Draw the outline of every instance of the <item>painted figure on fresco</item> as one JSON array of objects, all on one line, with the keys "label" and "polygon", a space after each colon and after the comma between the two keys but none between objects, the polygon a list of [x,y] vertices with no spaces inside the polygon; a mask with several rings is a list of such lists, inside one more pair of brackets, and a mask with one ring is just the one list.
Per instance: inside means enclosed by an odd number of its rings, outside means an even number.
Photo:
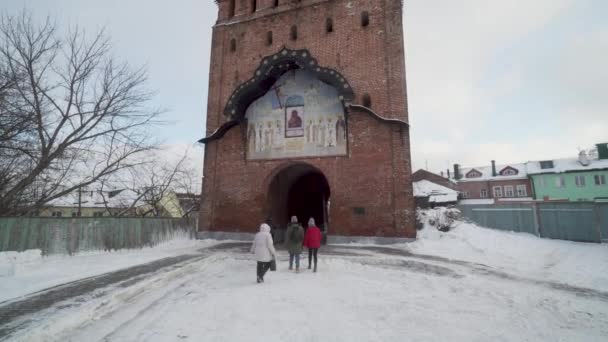
[{"label": "painted figure on fresco", "polygon": [[298,111],[296,110],[292,110],[291,112],[291,116],[288,122],[288,128],[301,128],[302,126],[302,120],[300,116],[298,115]]},{"label": "painted figure on fresco", "polygon": [[274,145],[272,146],[277,147],[281,147],[282,143],[282,133],[281,129],[282,123],[280,120],[276,120],[275,123]]},{"label": "painted figure on fresco", "polygon": [[256,146],[256,135],[255,126],[256,125],[253,124],[249,125],[248,136],[248,143],[249,141],[248,147],[249,155],[250,155],[257,151]]},{"label": "painted figure on fresco", "polygon": [[326,140],[326,127],[323,122],[322,119],[319,119],[319,125],[318,123],[319,129],[319,133],[320,137],[319,142],[319,146],[325,146]]},{"label": "painted figure on fresco", "polygon": [[337,121],[336,124],[336,128],[335,133],[336,131],[336,143],[339,147],[346,144],[346,125],[344,119],[340,117]]},{"label": "painted figure on fresco", "polygon": [[328,134],[327,145],[328,147],[332,147],[336,145],[336,141],[335,139],[336,137],[334,133],[334,129],[333,118],[329,117],[328,119],[327,117],[327,126]]},{"label": "painted figure on fresco", "polygon": [[305,129],[306,143],[311,143],[312,141],[312,121],[310,120],[309,119]]}]

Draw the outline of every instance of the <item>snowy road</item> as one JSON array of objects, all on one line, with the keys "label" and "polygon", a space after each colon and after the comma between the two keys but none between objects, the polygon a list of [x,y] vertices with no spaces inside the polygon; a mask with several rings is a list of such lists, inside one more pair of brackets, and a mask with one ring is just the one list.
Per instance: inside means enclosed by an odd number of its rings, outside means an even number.
[{"label": "snowy road", "polygon": [[473,263],[454,261],[438,257],[412,255],[407,252],[382,248],[327,247],[320,252],[319,273],[304,272],[297,274],[286,270],[286,252],[280,252],[279,270],[268,274],[264,284],[255,284],[255,265],[241,245],[227,245],[199,258],[191,259],[136,279],[109,285],[82,296],[77,296],[28,316],[28,327],[17,331],[8,339],[22,341],[358,341],[525,341],[605,341],[608,337],[608,294],[600,289],[583,288],[552,281],[525,277]]}]

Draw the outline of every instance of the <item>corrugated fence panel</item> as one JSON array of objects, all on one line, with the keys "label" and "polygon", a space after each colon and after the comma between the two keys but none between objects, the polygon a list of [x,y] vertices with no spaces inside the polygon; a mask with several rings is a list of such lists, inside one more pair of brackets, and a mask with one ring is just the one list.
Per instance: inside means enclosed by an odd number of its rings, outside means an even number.
[{"label": "corrugated fence panel", "polygon": [[608,203],[601,203],[597,205],[597,209],[596,209],[598,213],[599,223],[601,236],[601,240],[604,242],[608,242]]},{"label": "corrugated fence panel", "polygon": [[511,204],[509,205],[462,205],[458,207],[462,212],[463,216],[482,226],[501,230],[510,231],[523,232],[537,235],[534,209],[532,205],[524,204]]},{"label": "corrugated fence panel", "polygon": [[539,202],[535,203],[480,205],[459,205],[458,207],[466,218],[482,226],[496,229],[528,233],[547,238],[587,242],[608,242],[608,203],[576,202],[557,202],[551,203]]},{"label": "corrugated fence panel", "polygon": [[594,203],[579,203],[565,202],[563,203],[538,203],[538,207],[541,227],[540,231],[542,237],[575,241],[592,242],[601,242],[597,223],[594,213]]},{"label": "corrugated fence panel", "polygon": [[45,254],[72,254],[80,251],[95,250],[114,250],[126,248],[140,248],[146,246],[153,246],[161,242],[169,240],[177,236],[194,239],[196,232],[196,220],[191,218],[118,218],[112,217],[90,218],[50,218],[28,217],[9,217],[0,219],[0,251],[23,251],[29,249],[40,249]]}]

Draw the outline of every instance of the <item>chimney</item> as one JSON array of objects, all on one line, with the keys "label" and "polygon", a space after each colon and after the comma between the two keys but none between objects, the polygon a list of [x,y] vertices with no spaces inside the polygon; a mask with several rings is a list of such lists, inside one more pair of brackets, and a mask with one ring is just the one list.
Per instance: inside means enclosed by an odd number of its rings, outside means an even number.
[{"label": "chimney", "polygon": [[443,179],[444,175],[443,171],[440,172],[440,173],[440,174]]},{"label": "chimney", "polygon": [[495,160],[493,160],[491,161],[492,167],[492,176],[495,177],[497,176],[496,167]]},{"label": "chimney", "polygon": [[448,167],[447,172],[447,178],[450,179],[451,177],[450,170]]},{"label": "chimney", "polygon": [[459,169],[460,165],[458,164],[454,164],[454,178],[455,180],[459,180],[460,178],[460,173]]},{"label": "chimney", "polygon": [[608,159],[608,143],[601,143],[596,145],[598,155],[598,159],[602,160],[607,159]]}]

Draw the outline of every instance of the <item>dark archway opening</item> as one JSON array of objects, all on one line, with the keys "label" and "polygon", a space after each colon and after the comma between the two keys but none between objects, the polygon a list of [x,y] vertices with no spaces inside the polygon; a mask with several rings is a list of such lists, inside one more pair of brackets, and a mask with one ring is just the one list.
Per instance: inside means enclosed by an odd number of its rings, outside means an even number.
[{"label": "dark archway opening", "polygon": [[290,219],[293,215],[298,216],[298,220],[305,228],[310,217],[314,218],[316,223],[322,230],[326,231],[328,227],[328,204],[330,196],[330,188],[327,180],[321,171],[308,164],[303,163],[299,163],[287,167],[274,176],[269,189],[268,206],[268,216],[272,221],[278,231],[275,235],[276,242],[281,242],[283,239],[283,233]]}]

